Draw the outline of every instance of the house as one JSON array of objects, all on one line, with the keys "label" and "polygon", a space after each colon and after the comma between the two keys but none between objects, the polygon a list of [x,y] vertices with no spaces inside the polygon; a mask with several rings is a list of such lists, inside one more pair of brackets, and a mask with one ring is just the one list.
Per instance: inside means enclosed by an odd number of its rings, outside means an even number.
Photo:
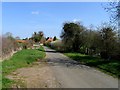
[{"label": "house", "polygon": [[24,44],[28,42],[25,40],[16,40],[17,43],[23,43]]},{"label": "house", "polygon": [[52,37],[48,37],[48,38],[45,43],[52,42],[53,40],[53,38]]}]

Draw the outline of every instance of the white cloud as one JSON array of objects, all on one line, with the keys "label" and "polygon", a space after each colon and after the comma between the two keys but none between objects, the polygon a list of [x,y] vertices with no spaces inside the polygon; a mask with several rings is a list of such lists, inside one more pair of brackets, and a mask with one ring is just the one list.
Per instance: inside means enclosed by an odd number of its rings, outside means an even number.
[{"label": "white cloud", "polygon": [[73,22],[79,22],[81,20],[75,19],[73,19]]},{"label": "white cloud", "polygon": [[36,15],[40,14],[39,13],[39,11],[32,11],[31,14]]}]

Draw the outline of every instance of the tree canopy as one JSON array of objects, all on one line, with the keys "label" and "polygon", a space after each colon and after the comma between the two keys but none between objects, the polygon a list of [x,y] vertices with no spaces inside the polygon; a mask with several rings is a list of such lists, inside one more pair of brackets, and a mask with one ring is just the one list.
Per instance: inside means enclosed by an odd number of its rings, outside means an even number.
[{"label": "tree canopy", "polygon": [[79,23],[75,23],[71,22],[69,23],[65,23],[63,27],[63,31],[62,32],[61,37],[65,45],[66,49],[71,50],[76,52],[77,50],[78,52],[82,44],[82,32],[83,32],[85,28],[83,27],[84,26]]}]

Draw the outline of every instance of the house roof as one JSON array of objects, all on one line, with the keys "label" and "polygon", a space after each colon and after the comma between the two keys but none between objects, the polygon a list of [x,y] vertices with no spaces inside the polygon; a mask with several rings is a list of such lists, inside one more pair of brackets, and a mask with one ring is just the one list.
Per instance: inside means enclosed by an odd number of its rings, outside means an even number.
[{"label": "house roof", "polygon": [[27,43],[27,41],[25,40],[16,40],[16,42],[21,43]]}]

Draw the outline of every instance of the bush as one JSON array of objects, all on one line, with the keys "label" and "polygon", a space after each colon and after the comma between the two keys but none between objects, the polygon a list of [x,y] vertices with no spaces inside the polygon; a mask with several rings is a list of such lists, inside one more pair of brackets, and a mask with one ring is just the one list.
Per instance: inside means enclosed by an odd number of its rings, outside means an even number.
[{"label": "bush", "polygon": [[16,42],[14,38],[10,37],[2,37],[2,57],[5,57],[11,54],[11,52],[16,51],[19,47],[18,43]]},{"label": "bush", "polygon": [[55,49],[55,50],[59,51],[63,52],[61,51],[65,51],[65,49],[64,45],[61,40],[57,40],[50,43],[51,48]]}]

